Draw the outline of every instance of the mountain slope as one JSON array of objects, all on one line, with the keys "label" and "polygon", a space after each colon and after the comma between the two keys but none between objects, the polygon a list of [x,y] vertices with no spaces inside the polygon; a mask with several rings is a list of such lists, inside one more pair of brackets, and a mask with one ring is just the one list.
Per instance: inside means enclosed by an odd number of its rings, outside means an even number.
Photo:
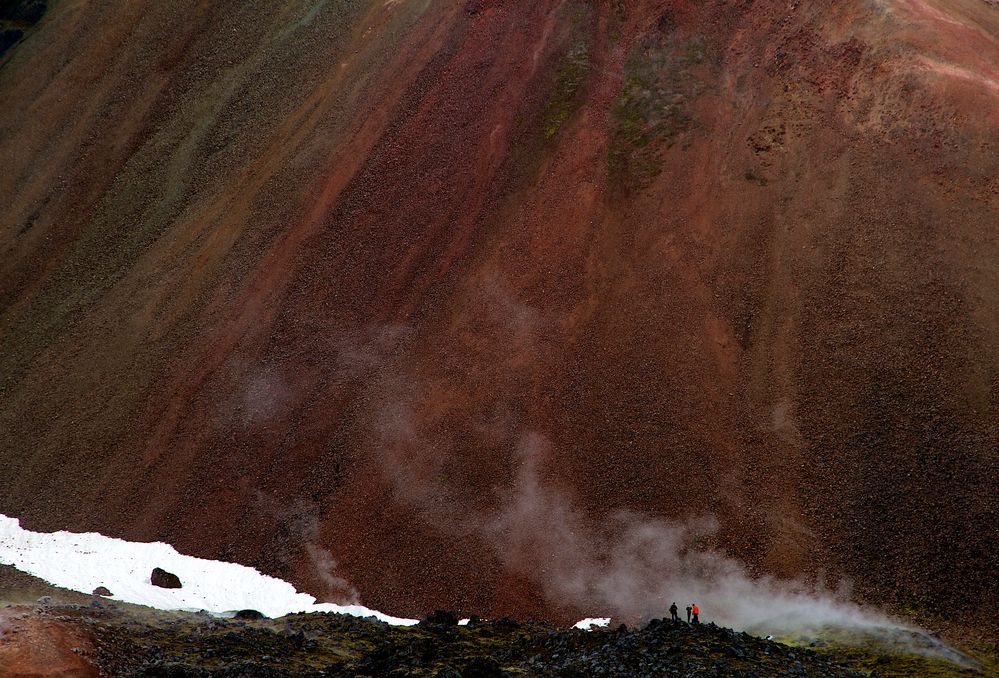
[{"label": "mountain slope", "polygon": [[768,574],[852,579],[860,597],[919,615],[945,609],[986,622],[995,608],[999,354],[999,153],[999,8],[977,1],[717,2],[249,2],[230,8],[193,0],[169,3],[57,3],[0,64],[0,196],[0,464],[0,511],[35,529],[90,529],[133,539],[164,539],[184,552],[252,564],[324,596],[351,598],[401,616],[446,606],[470,613],[567,617],[607,601],[589,589],[570,597],[565,581],[596,568],[617,545],[616,510],[684,523],[715,515],[720,529],[705,540]]}]

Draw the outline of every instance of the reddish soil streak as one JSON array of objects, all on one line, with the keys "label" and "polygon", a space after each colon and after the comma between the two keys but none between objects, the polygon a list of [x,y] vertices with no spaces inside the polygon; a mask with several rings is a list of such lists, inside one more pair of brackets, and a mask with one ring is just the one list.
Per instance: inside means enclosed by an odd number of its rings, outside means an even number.
[{"label": "reddish soil streak", "polygon": [[39,616],[33,609],[9,607],[0,611],[0,678],[39,678],[50,676],[64,678],[96,678],[99,674],[97,669],[86,657],[93,654],[93,645],[79,625],[65,623]]}]

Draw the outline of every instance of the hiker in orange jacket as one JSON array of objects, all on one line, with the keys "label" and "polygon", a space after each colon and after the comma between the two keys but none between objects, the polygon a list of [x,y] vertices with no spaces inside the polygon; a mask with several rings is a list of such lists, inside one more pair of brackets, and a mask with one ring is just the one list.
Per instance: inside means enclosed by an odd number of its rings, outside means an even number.
[{"label": "hiker in orange jacket", "polygon": [[695,624],[699,624],[699,617],[698,619],[699,612],[699,608],[697,604],[693,602],[692,607],[692,622]]}]

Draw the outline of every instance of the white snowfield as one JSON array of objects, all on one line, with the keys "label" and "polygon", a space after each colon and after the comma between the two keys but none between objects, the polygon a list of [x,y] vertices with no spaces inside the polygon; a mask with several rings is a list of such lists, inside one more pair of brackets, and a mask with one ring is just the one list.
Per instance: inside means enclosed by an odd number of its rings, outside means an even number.
[{"label": "white snowfield", "polygon": [[[299,592],[288,582],[263,574],[252,568],[237,564],[198,558],[181,554],[168,544],[131,542],[94,533],[40,533],[22,529],[19,520],[0,514],[0,564],[9,565],[57,586],[88,594],[101,585],[109,589],[114,600],[168,610],[204,611],[221,615],[244,609],[255,609],[272,618],[298,612],[327,612],[374,618],[393,625],[415,625],[419,620],[395,617],[358,605],[341,605],[317,602],[313,596]],[[181,589],[165,589],[151,585],[150,576],[156,566],[178,576],[182,584]],[[606,626],[610,619],[583,619],[576,627]],[[458,624],[467,625],[470,620],[462,619]]]},{"label": "white snowfield", "polygon": [[[394,617],[357,605],[344,606],[317,602],[313,596],[299,592],[289,583],[242,565],[198,558],[181,554],[166,543],[136,543],[92,533],[38,533],[22,529],[18,520],[0,514],[0,564],[9,565],[58,586],[89,594],[99,586],[107,587],[115,600],[167,610],[204,610],[218,615],[245,609],[255,609],[272,618],[296,612],[331,612],[362,617],[373,617],[393,625],[414,625],[418,620]],[[154,567],[159,567],[178,576],[182,583],[181,589],[160,589],[149,582]]]}]

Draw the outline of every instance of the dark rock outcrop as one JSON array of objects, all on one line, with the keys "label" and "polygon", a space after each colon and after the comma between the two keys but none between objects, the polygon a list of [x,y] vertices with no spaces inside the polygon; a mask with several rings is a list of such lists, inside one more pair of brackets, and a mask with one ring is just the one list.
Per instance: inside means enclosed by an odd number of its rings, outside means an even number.
[{"label": "dark rock outcrop", "polygon": [[457,626],[459,619],[455,613],[448,611],[438,610],[431,613],[419,622],[419,625],[423,627],[450,627]]},{"label": "dark rock outcrop", "polygon": [[94,589],[92,593],[96,596],[100,596],[109,597],[113,595],[111,591],[107,587],[103,586],[99,586]]},{"label": "dark rock outcrop", "polygon": [[0,0],[0,57],[25,36],[25,31],[38,22],[46,12],[47,4],[44,0]]},{"label": "dark rock outcrop", "polygon": [[174,589],[182,588],[182,584],[178,576],[157,567],[152,570],[150,580],[152,585],[163,588]]},{"label": "dark rock outcrop", "polygon": [[[528,622],[481,621],[474,627],[448,626],[449,613],[435,613],[436,623],[400,628],[372,620],[332,614],[298,614],[285,616],[280,629],[225,619],[205,620],[172,616],[168,624],[126,616],[101,616],[98,622],[95,662],[106,675],[228,677],[274,677],[433,676],[437,678],[499,678],[503,676],[597,676],[621,678],[680,676],[759,678],[802,675],[833,678],[860,678],[864,675],[828,655],[767,641],[710,624],[696,626],[655,620],[644,628],[584,631]],[[934,666],[923,661],[920,670]]]},{"label": "dark rock outcrop", "polygon": [[0,20],[4,20],[21,25],[32,25],[38,22],[46,12],[48,3],[44,0],[8,0],[4,2],[0,2]]},{"label": "dark rock outcrop", "polygon": [[0,30],[0,57],[11,47],[15,44],[23,37],[24,33],[21,29],[12,28],[10,29]]}]

